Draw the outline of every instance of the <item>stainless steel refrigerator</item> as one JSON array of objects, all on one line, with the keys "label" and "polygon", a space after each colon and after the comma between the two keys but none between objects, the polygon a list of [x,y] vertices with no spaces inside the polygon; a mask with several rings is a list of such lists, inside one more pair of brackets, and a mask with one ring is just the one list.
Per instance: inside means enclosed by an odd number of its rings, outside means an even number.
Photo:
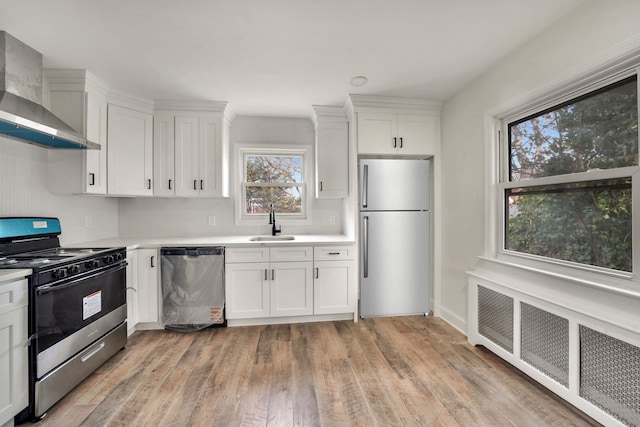
[{"label": "stainless steel refrigerator", "polygon": [[425,314],[430,311],[430,211],[430,161],[424,160],[361,159],[360,164],[360,261],[361,317]]}]

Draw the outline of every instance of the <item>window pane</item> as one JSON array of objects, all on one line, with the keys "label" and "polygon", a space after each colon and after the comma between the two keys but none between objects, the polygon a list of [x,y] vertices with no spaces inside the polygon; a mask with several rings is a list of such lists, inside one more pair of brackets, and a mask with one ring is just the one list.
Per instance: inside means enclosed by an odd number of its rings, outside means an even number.
[{"label": "window pane", "polygon": [[286,156],[252,155],[246,157],[246,182],[252,182],[263,183],[272,182],[291,183],[302,182],[302,168],[303,162],[301,156]]},{"label": "window pane", "polygon": [[270,204],[272,203],[277,214],[302,214],[302,186],[253,186],[247,185],[246,190],[246,214],[265,214],[270,212]]},{"label": "window pane", "polygon": [[516,251],[579,263],[625,271],[632,271],[632,211],[631,178],[558,185],[508,189],[505,194],[507,219],[505,248]]},{"label": "window pane", "polygon": [[627,79],[521,121],[509,124],[509,148],[510,152],[509,181],[581,172],[593,169],[605,169],[638,165],[638,128],[637,77]]}]

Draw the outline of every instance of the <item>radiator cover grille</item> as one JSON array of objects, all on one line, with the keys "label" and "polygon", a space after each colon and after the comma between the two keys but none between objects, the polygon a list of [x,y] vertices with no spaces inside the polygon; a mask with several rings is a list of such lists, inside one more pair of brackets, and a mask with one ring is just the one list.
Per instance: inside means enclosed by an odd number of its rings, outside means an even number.
[{"label": "radiator cover grille", "polygon": [[594,330],[580,324],[580,396],[599,407],[617,419],[631,426],[640,426],[640,348]]},{"label": "radiator cover grille", "polygon": [[525,303],[521,303],[521,359],[533,366],[566,387],[569,387],[569,321],[566,319]]},{"label": "radiator cover grille", "polygon": [[485,337],[509,352],[513,354],[513,332],[514,300],[510,297],[501,294],[485,287],[478,286],[478,332]]}]

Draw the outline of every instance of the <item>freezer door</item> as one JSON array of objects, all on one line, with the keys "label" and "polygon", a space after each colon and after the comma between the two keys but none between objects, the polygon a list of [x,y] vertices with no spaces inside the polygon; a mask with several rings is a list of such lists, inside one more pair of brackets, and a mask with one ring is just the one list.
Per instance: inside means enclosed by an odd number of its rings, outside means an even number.
[{"label": "freezer door", "polygon": [[362,159],[360,163],[360,211],[412,210],[429,210],[429,193],[430,183],[429,160]]},{"label": "freezer door", "polygon": [[419,314],[429,313],[430,307],[430,273],[429,212],[371,212],[361,213],[361,258],[360,262],[361,310],[361,317]]}]

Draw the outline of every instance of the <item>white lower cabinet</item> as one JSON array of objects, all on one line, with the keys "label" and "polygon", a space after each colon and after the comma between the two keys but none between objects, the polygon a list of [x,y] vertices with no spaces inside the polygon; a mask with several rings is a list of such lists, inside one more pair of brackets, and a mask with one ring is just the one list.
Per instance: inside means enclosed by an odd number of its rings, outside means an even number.
[{"label": "white lower cabinet", "polygon": [[350,247],[315,247],[314,252],[314,314],[320,314],[355,313],[357,305],[356,284],[354,276],[354,249]]},{"label": "white lower cabinet", "polygon": [[225,288],[226,292],[226,319],[259,319],[288,317],[294,322],[296,317],[335,314],[352,314],[356,320],[357,295],[356,282],[354,276],[354,249],[350,247],[284,247],[226,248]]},{"label": "white lower cabinet", "polygon": [[159,296],[159,290],[160,286],[159,279],[159,271],[158,266],[159,264],[158,249],[138,249],[137,253],[138,293],[138,319],[139,323],[157,323],[160,321],[159,310],[160,301]]},{"label": "white lower cabinet", "polygon": [[28,315],[27,279],[23,279],[0,283],[0,376],[1,380],[0,385],[0,426],[12,420],[14,416],[28,406],[28,364],[27,345],[28,333],[27,329]]},{"label": "white lower cabinet", "polygon": [[226,318],[231,319],[241,319],[308,315],[313,314],[313,299],[312,258],[313,249],[309,247],[289,247],[275,248],[227,248],[226,253],[225,288],[226,294]]},{"label": "white lower cabinet", "polygon": [[132,251],[127,251],[127,321],[128,333],[130,334],[137,329],[157,329],[160,320],[159,311],[160,299],[159,266],[158,249],[137,249]]},{"label": "white lower cabinet", "polygon": [[127,326],[129,335],[135,331],[135,328],[139,321],[138,298],[137,250],[127,250],[126,290],[127,314]]}]

